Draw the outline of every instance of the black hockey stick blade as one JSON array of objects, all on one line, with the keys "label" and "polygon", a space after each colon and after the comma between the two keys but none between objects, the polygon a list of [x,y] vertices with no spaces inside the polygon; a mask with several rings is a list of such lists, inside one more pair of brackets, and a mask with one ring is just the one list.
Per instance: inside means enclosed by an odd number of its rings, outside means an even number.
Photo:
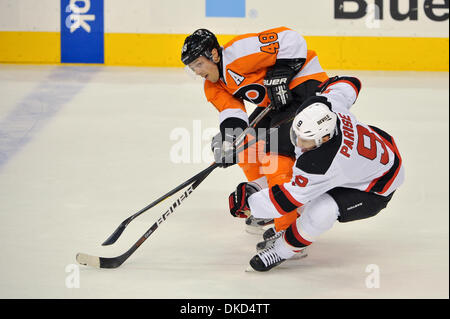
[{"label": "black hockey stick blade", "polygon": [[109,258],[105,257],[99,257],[86,254],[82,253],[78,253],[76,256],[76,259],[79,264],[96,268],[117,268],[129,257],[127,256],[123,256],[123,255],[116,257]]},{"label": "black hockey stick blade", "polygon": [[103,268],[101,269],[107,268],[111,269],[120,267],[125,261],[137,248],[135,243],[132,248],[125,253],[119,256],[115,257],[99,257],[86,254],[82,253],[78,253],[76,256],[76,260],[79,264],[96,268]]},{"label": "black hockey stick blade", "polygon": [[168,198],[190,185],[191,185],[199,180],[203,180],[207,176],[215,169],[218,167],[218,164],[214,163],[209,166],[197,174],[175,188],[166,194],[162,196],[136,213],[124,220],[116,229],[102,244],[102,246],[106,246],[114,244],[118,239],[131,221],[149,209],[154,207]]},{"label": "black hockey stick blade", "polygon": [[[117,228],[102,244],[102,246],[106,246],[114,244],[122,234],[130,222],[143,213],[159,204],[160,203],[186,187],[191,184],[198,183],[198,184],[216,168],[219,166],[217,163],[213,163],[208,167],[178,186],[174,189],[159,198],[152,203],[142,209],[136,213],[124,220]],[[242,134],[238,137],[234,143],[236,146],[242,143],[247,135],[250,129],[254,128],[272,109],[272,105],[269,105],[259,114],[253,120],[248,128],[246,128]],[[249,145],[244,146],[246,147],[237,150],[238,153],[243,149],[247,148]]]},{"label": "black hockey stick blade", "polygon": [[[78,253],[76,256],[76,260],[79,264],[96,268],[103,268],[112,269],[120,267],[134,252],[138,248],[158,227],[160,223],[164,221],[167,216],[167,211],[165,215],[164,215],[147,230],[145,234],[141,236],[137,242],[127,251],[121,255],[116,257],[99,257],[90,255],[83,253]],[[170,210],[173,211],[173,209]]]},{"label": "black hockey stick blade", "polygon": [[76,254],[76,260],[79,264],[92,267],[99,268],[117,268],[122,265],[147,238],[156,231],[160,224],[167,220],[168,216],[169,216],[180,206],[183,201],[187,199],[190,195],[200,184],[212,171],[211,169],[210,171],[192,184],[165,212],[137,241],[130,249],[120,256],[108,258],[109,257],[99,257],[81,253]]},{"label": "black hockey stick blade", "polygon": [[[190,196],[190,195],[214,169],[211,169],[191,185],[169,208],[138,240],[130,249],[120,256],[114,257],[99,257],[81,253],[76,254],[76,260],[79,264],[97,268],[117,268],[121,266],[134,252],[159,226],[162,223],[166,220],[168,216],[172,214],[176,208],[180,206],[183,201]],[[241,147],[240,148],[239,152],[255,143],[258,140],[256,139]],[[280,124],[275,127],[271,128],[270,132],[273,132]],[[126,224],[124,226],[125,229]]]},{"label": "black hockey stick blade", "polygon": [[122,222],[118,227],[102,244],[102,246],[105,246],[114,244],[121,235],[125,229],[127,224],[128,223]]}]

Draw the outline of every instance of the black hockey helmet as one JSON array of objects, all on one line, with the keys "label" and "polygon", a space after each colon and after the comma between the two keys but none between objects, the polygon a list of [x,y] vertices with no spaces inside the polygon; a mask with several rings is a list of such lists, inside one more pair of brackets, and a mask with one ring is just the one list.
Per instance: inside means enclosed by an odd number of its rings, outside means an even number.
[{"label": "black hockey helmet", "polygon": [[181,59],[184,64],[187,65],[192,62],[200,56],[204,56],[211,60],[212,56],[211,50],[215,48],[219,51],[220,47],[216,37],[213,33],[206,29],[198,29],[185,39],[181,54]]}]

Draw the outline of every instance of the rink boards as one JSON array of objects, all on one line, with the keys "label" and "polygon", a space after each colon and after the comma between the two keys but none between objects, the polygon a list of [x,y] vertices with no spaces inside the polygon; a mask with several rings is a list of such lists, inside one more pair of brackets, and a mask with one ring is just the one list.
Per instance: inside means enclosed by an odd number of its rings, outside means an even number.
[{"label": "rink boards", "polygon": [[408,2],[395,2],[379,0],[324,0],[304,2],[284,0],[278,2],[249,0],[222,1],[208,0],[189,2],[184,1],[136,0],[131,4],[117,0],[76,1],[68,0],[44,0],[34,3],[22,0],[5,1],[0,4],[0,63],[87,63],[113,65],[169,67],[181,67],[180,52],[184,37],[198,28],[208,28],[217,34],[220,43],[224,44],[236,34],[258,32],[275,27],[286,26],[300,32],[307,40],[309,48],[317,52],[322,66],[327,69],[418,71],[448,71],[449,59],[449,15],[448,3],[437,0],[423,0]]}]

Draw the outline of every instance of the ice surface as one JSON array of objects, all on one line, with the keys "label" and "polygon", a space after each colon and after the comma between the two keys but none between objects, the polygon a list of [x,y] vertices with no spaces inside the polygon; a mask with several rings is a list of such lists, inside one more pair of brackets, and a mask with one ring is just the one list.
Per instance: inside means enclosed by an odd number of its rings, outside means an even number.
[{"label": "ice surface", "polygon": [[[406,171],[406,182],[397,192],[387,209],[372,219],[345,224],[337,224],[310,247],[307,258],[283,264],[267,273],[244,272],[260,238],[245,232],[243,220],[232,218],[227,209],[227,196],[244,177],[239,168],[217,169],[194,192],[120,268],[112,270],[73,266],[77,252],[109,257],[122,254],[146,231],[171,203],[170,198],[133,221],[116,244],[106,248],[100,245],[124,219],[206,167],[209,148],[208,133],[217,131],[218,113],[204,98],[201,85],[187,76],[182,69],[165,69],[88,66],[62,66],[0,65],[0,298],[348,298],[449,298],[449,266],[448,181],[449,89],[448,73],[330,71],[329,75],[348,74],[359,76],[364,86],[353,111],[361,120],[380,127],[393,135],[402,154]],[[177,163],[171,155],[181,132],[190,133],[189,163]],[[379,288],[367,288],[374,270],[379,270]],[[79,288],[67,288],[73,286],[77,269],[79,269]],[[198,136],[199,132],[206,134],[200,144]]]}]

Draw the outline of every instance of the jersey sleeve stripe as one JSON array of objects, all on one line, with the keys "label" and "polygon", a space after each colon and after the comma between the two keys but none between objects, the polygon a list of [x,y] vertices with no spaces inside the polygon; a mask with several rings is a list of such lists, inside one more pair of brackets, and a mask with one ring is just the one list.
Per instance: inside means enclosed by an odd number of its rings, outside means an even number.
[{"label": "jersey sleeve stripe", "polygon": [[274,185],[269,191],[269,196],[271,201],[274,205],[278,212],[282,215],[283,215],[296,209],[302,205],[295,205],[299,202],[295,201],[295,204],[289,199],[280,187],[279,185]]},{"label": "jersey sleeve stripe", "polygon": [[321,72],[319,73],[303,76],[297,77],[292,80],[289,84],[289,88],[292,89],[301,84],[309,80],[316,80],[320,82],[326,81],[329,77],[328,76],[325,72]]},{"label": "jersey sleeve stripe", "polygon": [[292,204],[298,207],[303,206],[303,204],[302,203],[297,201],[289,192],[282,183],[280,186],[280,188],[284,194]]},{"label": "jersey sleeve stripe", "polygon": [[224,110],[219,113],[219,123],[221,123],[227,119],[232,117],[240,119],[244,121],[248,124],[249,123],[248,116],[246,112],[239,108],[230,108]]},{"label": "jersey sleeve stripe", "polygon": [[399,171],[400,167],[399,159],[395,153],[395,158],[393,166],[381,176],[378,178],[372,181],[366,190],[368,192],[374,192],[379,194],[383,194],[389,187],[395,179]]},{"label": "jersey sleeve stripe", "polygon": [[286,210],[285,212],[280,206],[276,200],[272,191],[272,189],[269,189],[269,196],[270,200],[276,209],[278,213],[282,215],[286,214]]},{"label": "jersey sleeve stripe", "polygon": [[395,160],[393,166],[390,171],[395,170],[395,171],[392,175],[388,174],[387,178],[389,178],[388,182],[386,184],[383,188],[381,192],[378,193],[383,194],[390,188],[390,187],[396,178],[399,172],[402,165],[402,160],[398,150],[393,139],[392,138],[392,143],[390,143],[381,136],[381,137],[385,143],[391,149],[395,155]]},{"label": "jersey sleeve stripe", "polygon": [[396,178],[400,170],[402,164],[402,160],[400,154],[396,145],[392,137],[383,131],[373,126],[369,127],[378,134],[383,141],[391,150],[395,156],[394,162],[391,168],[378,178],[372,181],[366,190],[367,191],[374,192],[380,194],[384,194],[389,188],[392,184]]},{"label": "jersey sleeve stripe", "polygon": [[291,81],[289,85],[291,89],[306,81],[311,79],[316,80],[322,82],[328,80],[328,76],[321,66],[318,59],[316,52],[312,50],[307,50],[307,57],[305,63],[302,68],[295,76]]},{"label": "jersey sleeve stripe", "polygon": [[313,74],[317,73],[322,72],[324,71],[319,62],[319,60],[316,52],[312,50],[308,50],[307,49],[306,60],[303,66],[300,70],[298,74],[301,76]]},{"label": "jersey sleeve stripe", "polygon": [[235,43],[241,40],[253,37],[257,37],[259,35],[256,33],[249,33],[247,34],[243,34],[238,36],[234,38],[230,41],[226,43],[223,47],[225,49],[231,46]]},{"label": "jersey sleeve stripe", "polygon": [[289,28],[285,27],[278,27],[280,28],[276,28],[264,31],[260,33],[252,33],[244,34],[237,36],[230,41],[226,43],[223,47],[225,49],[231,46],[235,43],[241,40],[253,37],[257,37],[261,34],[264,33],[268,33],[273,32],[278,33],[283,31],[290,30]]}]

